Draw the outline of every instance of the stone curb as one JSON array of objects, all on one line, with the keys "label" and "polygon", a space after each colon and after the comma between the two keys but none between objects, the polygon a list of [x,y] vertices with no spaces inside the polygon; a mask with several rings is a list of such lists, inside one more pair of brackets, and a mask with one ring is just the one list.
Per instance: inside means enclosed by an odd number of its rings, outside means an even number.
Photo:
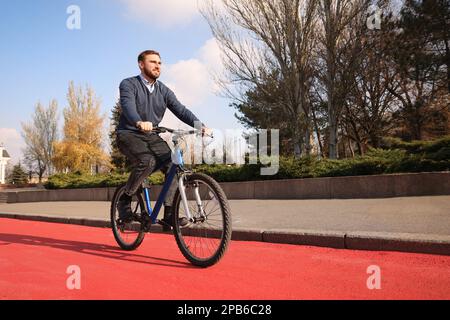
[{"label": "stone curb", "polygon": [[275,229],[277,230],[270,229],[263,232],[263,242],[279,243],[301,245],[305,245],[325,247],[329,247],[339,249],[345,249],[345,233],[343,232],[332,231],[310,230]]},{"label": "stone curb", "polygon": [[[275,229],[235,228],[232,234],[232,240],[241,241],[255,241],[273,243],[327,247],[339,249],[364,250],[377,251],[394,251],[443,255],[450,255],[450,236],[403,233],[363,232],[350,232],[348,233],[336,231],[308,230]],[[69,217],[51,216],[28,214],[0,213],[0,218],[5,218],[36,221],[79,225],[104,228],[110,228],[110,221],[102,219],[90,219],[75,217]],[[152,225],[150,232],[171,234],[171,232],[163,232],[161,225]]]},{"label": "stone curb", "polygon": [[442,255],[450,255],[450,236],[437,235],[433,235],[431,240],[430,236],[422,234],[394,233],[368,232],[364,233],[365,234],[352,232],[346,235],[346,248],[350,249],[384,251],[398,251],[418,253],[428,253]]}]

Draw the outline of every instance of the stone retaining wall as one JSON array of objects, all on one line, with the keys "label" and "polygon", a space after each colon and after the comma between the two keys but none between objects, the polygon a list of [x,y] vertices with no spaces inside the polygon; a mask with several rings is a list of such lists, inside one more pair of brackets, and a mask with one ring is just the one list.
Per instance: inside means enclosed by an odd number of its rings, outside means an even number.
[{"label": "stone retaining wall", "polygon": [[[220,183],[229,199],[342,199],[375,198],[440,195],[450,195],[450,172],[434,172],[430,173],[418,173],[360,176],[299,179],[260,181],[238,182]],[[87,189],[44,190],[28,191],[9,191],[0,192],[0,199],[6,203],[61,201],[111,201],[116,188],[91,188]],[[153,186],[150,192],[151,200],[156,200],[162,186]]]}]

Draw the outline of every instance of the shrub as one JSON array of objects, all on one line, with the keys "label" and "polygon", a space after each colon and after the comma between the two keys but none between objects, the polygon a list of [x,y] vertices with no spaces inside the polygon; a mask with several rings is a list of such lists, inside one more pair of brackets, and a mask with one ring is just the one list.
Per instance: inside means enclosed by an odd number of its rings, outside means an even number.
[{"label": "shrub", "polygon": [[[210,165],[205,164],[194,166],[193,171],[202,172],[211,176],[216,180],[222,182],[302,178],[368,175],[391,173],[450,171],[450,135],[435,141],[420,141],[406,142],[393,138],[386,138],[383,142],[382,147],[378,149],[369,149],[365,156],[339,160],[319,159],[312,157],[305,157],[298,159],[291,157],[280,157],[278,173],[269,177],[260,175],[261,164],[249,164],[240,166],[220,164]],[[61,174],[50,177],[45,187],[50,189],[67,188],[112,187],[118,186],[126,182],[129,174],[90,175],[79,173]],[[164,176],[160,171],[150,176],[150,182],[154,184],[163,184]]]},{"label": "shrub", "polygon": [[[128,179],[129,174],[116,174],[118,173],[92,175],[79,172],[74,173],[64,174],[58,174],[51,176],[45,184],[46,189],[66,189],[91,188],[112,187],[116,187],[126,183]],[[150,176],[150,182],[155,185],[164,183],[164,174],[158,172]]]}]

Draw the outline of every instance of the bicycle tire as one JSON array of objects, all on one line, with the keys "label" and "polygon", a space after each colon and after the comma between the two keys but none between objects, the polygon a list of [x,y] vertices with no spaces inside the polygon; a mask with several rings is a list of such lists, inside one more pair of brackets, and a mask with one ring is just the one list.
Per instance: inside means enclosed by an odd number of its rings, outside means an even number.
[{"label": "bicycle tire", "polygon": [[[203,183],[213,192],[221,212],[223,230],[220,233],[220,242],[214,253],[206,257],[201,257],[194,253],[187,243],[186,238],[194,236],[201,233],[207,236],[209,231],[212,237],[219,234],[218,230],[209,229],[205,227],[203,228],[186,228],[180,227],[178,223],[182,206],[180,191],[176,191],[172,208],[174,209],[173,220],[173,231],[178,246],[184,257],[194,265],[201,267],[208,267],[217,263],[224,255],[231,239],[232,229],[232,225],[231,210],[226,195],[218,183],[211,177],[207,175],[199,173],[185,174],[185,182],[186,188],[190,185],[195,185],[196,181]],[[205,238],[203,235],[197,238]]]},{"label": "bicycle tire", "polygon": [[[136,228],[136,239],[130,243],[125,242],[122,237],[118,228],[117,221],[116,212],[117,204],[120,198],[124,192],[125,186],[124,184],[116,189],[111,204],[110,215],[111,223],[111,227],[116,241],[123,250],[129,251],[134,250],[140,246],[145,236],[145,232],[142,228],[142,226],[136,224],[131,227]],[[137,202],[140,207],[141,212],[145,212],[145,204],[140,191],[133,197],[137,197]]]}]

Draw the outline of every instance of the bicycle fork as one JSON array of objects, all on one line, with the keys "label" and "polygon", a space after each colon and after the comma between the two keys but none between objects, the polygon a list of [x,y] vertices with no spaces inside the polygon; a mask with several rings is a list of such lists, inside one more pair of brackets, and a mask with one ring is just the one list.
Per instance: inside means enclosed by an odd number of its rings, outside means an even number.
[{"label": "bicycle fork", "polygon": [[[185,209],[186,215],[189,220],[195,222],[189,208],[186,193],[186,188],[184,182],[184,176],[182,175],[179,179],[178,184],[181,197],[184,209]],[[200,197],[198,184],[197,183],[194,187],[194,195],[198,210],[200,213],[202,218],[206,220],[206,217],[203,206],[202,201]]]}]

